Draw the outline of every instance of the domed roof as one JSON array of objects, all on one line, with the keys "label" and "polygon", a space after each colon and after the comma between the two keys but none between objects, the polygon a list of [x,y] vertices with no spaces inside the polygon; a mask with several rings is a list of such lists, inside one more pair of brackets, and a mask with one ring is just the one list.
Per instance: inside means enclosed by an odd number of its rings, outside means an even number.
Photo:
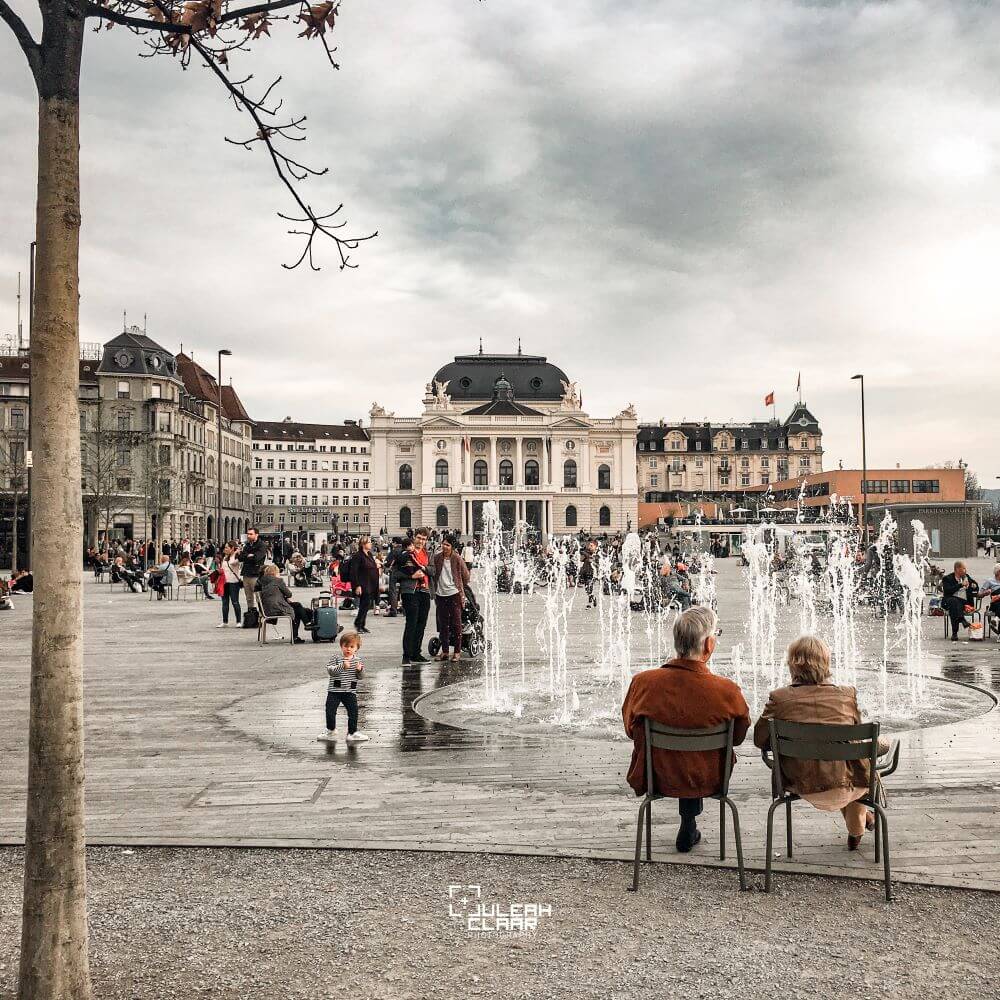
[{"label": "domed roof", "polygon": [[455,356],[454,361],[443,366],[434,376],[435,381],[449,383],[447,393],[454,400],[492,400],[499,379],[503,378],[511,387],[516,398],[523,402],[557,402],[563,398],[564,392],[561,382],[570,380],[561,369],[547,361],[546,357],[521,354],[480,354]]}]

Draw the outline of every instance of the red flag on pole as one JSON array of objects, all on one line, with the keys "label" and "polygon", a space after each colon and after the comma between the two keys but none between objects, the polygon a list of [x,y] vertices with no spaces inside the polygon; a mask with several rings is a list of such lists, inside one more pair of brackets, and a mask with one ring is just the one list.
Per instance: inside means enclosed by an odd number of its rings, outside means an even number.
[{"label": "red flag on pole", "polygon": [[765,396],[765,405],[770,406],[774,405],[774,392],[772,391]]}]

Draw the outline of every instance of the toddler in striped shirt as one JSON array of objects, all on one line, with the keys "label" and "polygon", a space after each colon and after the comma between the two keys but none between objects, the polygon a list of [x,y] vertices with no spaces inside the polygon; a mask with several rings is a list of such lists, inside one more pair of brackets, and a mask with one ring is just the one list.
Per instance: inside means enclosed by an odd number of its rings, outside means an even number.
[{"label": "toddler in striped shirt", "polygon": [[357,692],[365,666],[360,658],[361,636],[355,631],[345,631],[339,638],[339,652],[333,655],[327,665],[329,681],[325,710],[327,731],[320,741],[336,742],[336,716],[339,705],[343,704],[347,712],[348,722],[347,742],[351,743],[367,741],[369,737],[357,730],[358,714]]}]

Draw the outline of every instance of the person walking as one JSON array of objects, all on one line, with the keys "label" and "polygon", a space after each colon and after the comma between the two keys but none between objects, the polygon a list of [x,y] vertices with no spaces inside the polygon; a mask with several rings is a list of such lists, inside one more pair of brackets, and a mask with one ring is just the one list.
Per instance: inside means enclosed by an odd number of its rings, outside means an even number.
[{"label": "person walking", "polygon": [[355,631],[361,634],[369,634],[366,624],[367,615],[372,605],[378,599],[379,589],[380,566],[372,554],[372,544],[370,536],[361,536],[358,543],[358,549],[341,567],[341,580],[350,584],[352,593],[357,597],[358,605],[354,626]]},{"label": "person walking", "polygon": [[260,537],[256,527],[252,527],[247,530],[247,541],[243,546],[241,554],[242,568],[242,581],[248,610],[254,608],[254,595],[259,579],[262,575],[268,553],[266,543]]},{"label": "person walking", "polygon": [[461,658],[462,642],[462,610],[465,600],[465,586],[470,582],[470,573],[467,565],[455,547],[454,540],[449,536],[445,536],[433,561],[433,577],[437,624],[442,649],[435,659],[457,661]]},{"label": "person walking", "polygon": [[423,637],[430,606],[429,579],[428,567],[429,559],[426,551],[427,529],[419,529],[412,539],[406,538],[396,562],[401,601],[405,618],[405,623],[402,640],[402,666],[408,666],[429,661],[421,653]]}]

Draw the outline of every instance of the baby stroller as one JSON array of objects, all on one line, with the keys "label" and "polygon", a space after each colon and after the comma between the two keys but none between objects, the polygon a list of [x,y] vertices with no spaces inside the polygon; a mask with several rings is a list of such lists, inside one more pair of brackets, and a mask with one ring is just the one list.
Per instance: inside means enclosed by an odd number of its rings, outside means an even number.
[{"label": "baby stroller", "polygon": [[[462,653],[471,658],[475,658],[481,655],[485,647],[485,635],[481,612],[474,596],[470,588],[466,587],[465,591],[467,600],[462,610]],[[441,649],[440,637],[435,635],[428,641],[428,650],[431,656],[437,656]]]}]

